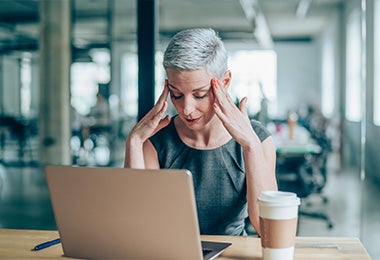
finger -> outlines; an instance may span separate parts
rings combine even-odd
[[[169,94],[169,86],[168,79],[165,79],[164,88],[163,92],[166,93],[163,95],[167,95],[168,92]]]
[[[152,114],[154,114],[158,113],[164,108],[167,98],[169,91],[167,85],[167,81],[166,79],[164,88],[159,98],[156,103],[153,107],[148,113],[147,115],[148,117]]]
[[[221,107],[222,110],[227,107],[225,106],[231,105],[235,105],[232,99],[226,90],[222,85],[221,87],[220,81],[214,78],[213,81],[213,88],[215,97]]]
[[[169,115],[167,115],[162,119],[161,119],[157,127],[153,133],[153,135],[160,130],[165,127],[170,123],[171,119]]]
[[[167,109],[168,105],[167,101],[165,100],[162,107],[161,108],[154,116],[154,118],[153,116],[154,120],[158,122],[158,120],[161,120],[163,116]]]
[[[247,97],[245,97],[241,99],[239,107],[241,112],[245,115],[248,115],[247,110]]]
[[[216,114],[223,123],[226,122],[227,118],[223,111],[222,111],[220,106],[216,103],[213,103],[213,107]]]
[[[165,112],[168,106],[167,102],[168,101],[164,100],[161,106],[161,102],[157,102],[151,110],[143,117],[141,121],[146,123],[147,124],[151,125],[152,124],[148,122],[152,122],[158,124],[159,120],[161,120],[161,119]]]
[[[218,104],[219,105],[219,109],[223,109],[225,105],[226,102],[225,95],[224,95],[220,85],[218,81],[214,77],[212,80],[213,93],[214,93],[215,100]]]
[[[168,95],[169,91],[168,92],[168,87],[165,85],[163,90],[159,98],[158,102],[162,103],[163,102],[167,100]]]
[[[168,86],[168,82],[166,79],[165,82],[163,90],[157,102],[157,104],[163,104],[161,103],[167,100],[167,98],[169,91]]]

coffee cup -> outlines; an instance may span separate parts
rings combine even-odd
[[[260,222],[261,238],[262,252],[264,260],[286,260],[294,259],[294,249],[298,218],[298,208],[300,204],[300,200],[295,193],[279,191],[263,191],[258,198]]]

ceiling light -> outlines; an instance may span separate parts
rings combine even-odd
[[[310,8],[312,1],[313,0],[300,0],[297,6],[296,11],[296,16],[300,18],[305,18]]]

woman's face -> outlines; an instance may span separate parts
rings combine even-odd
[[[203,128],[215,115],[212,105],[214,102],[214,96],[211,87],[211,79],[214,78],[212,75],[208,74],[206,70],[182,71],[167,69],[166,71],[168,80],[168,84],[171,100],[180,117],[187,127],[194,130]]]

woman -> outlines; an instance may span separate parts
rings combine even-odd
[[[250,121],[246,110],[247,97],[241,99],[239,108],[235,105],[227,91],[231,81],[231,73],[227,67],[227,53],[221,40],[213,30],[200,28],[181,31],[172,38],[165,51],[163,64],[167,75],[163,92],[154,106],[133,128],[126,141],[125,167],[136,168],[174,168],[187,169],[192,171],[201,234],[244,235],[245,219],[249,215],[250,220],[259,235],[260,231],[257,198],[262,190],[277,190],[275,175],[275,149],[273,140],[268,131],[257,121]],[[178,114],[171,119],[167,116],[163,117],[168,105],[166,100],[168,94]]]

